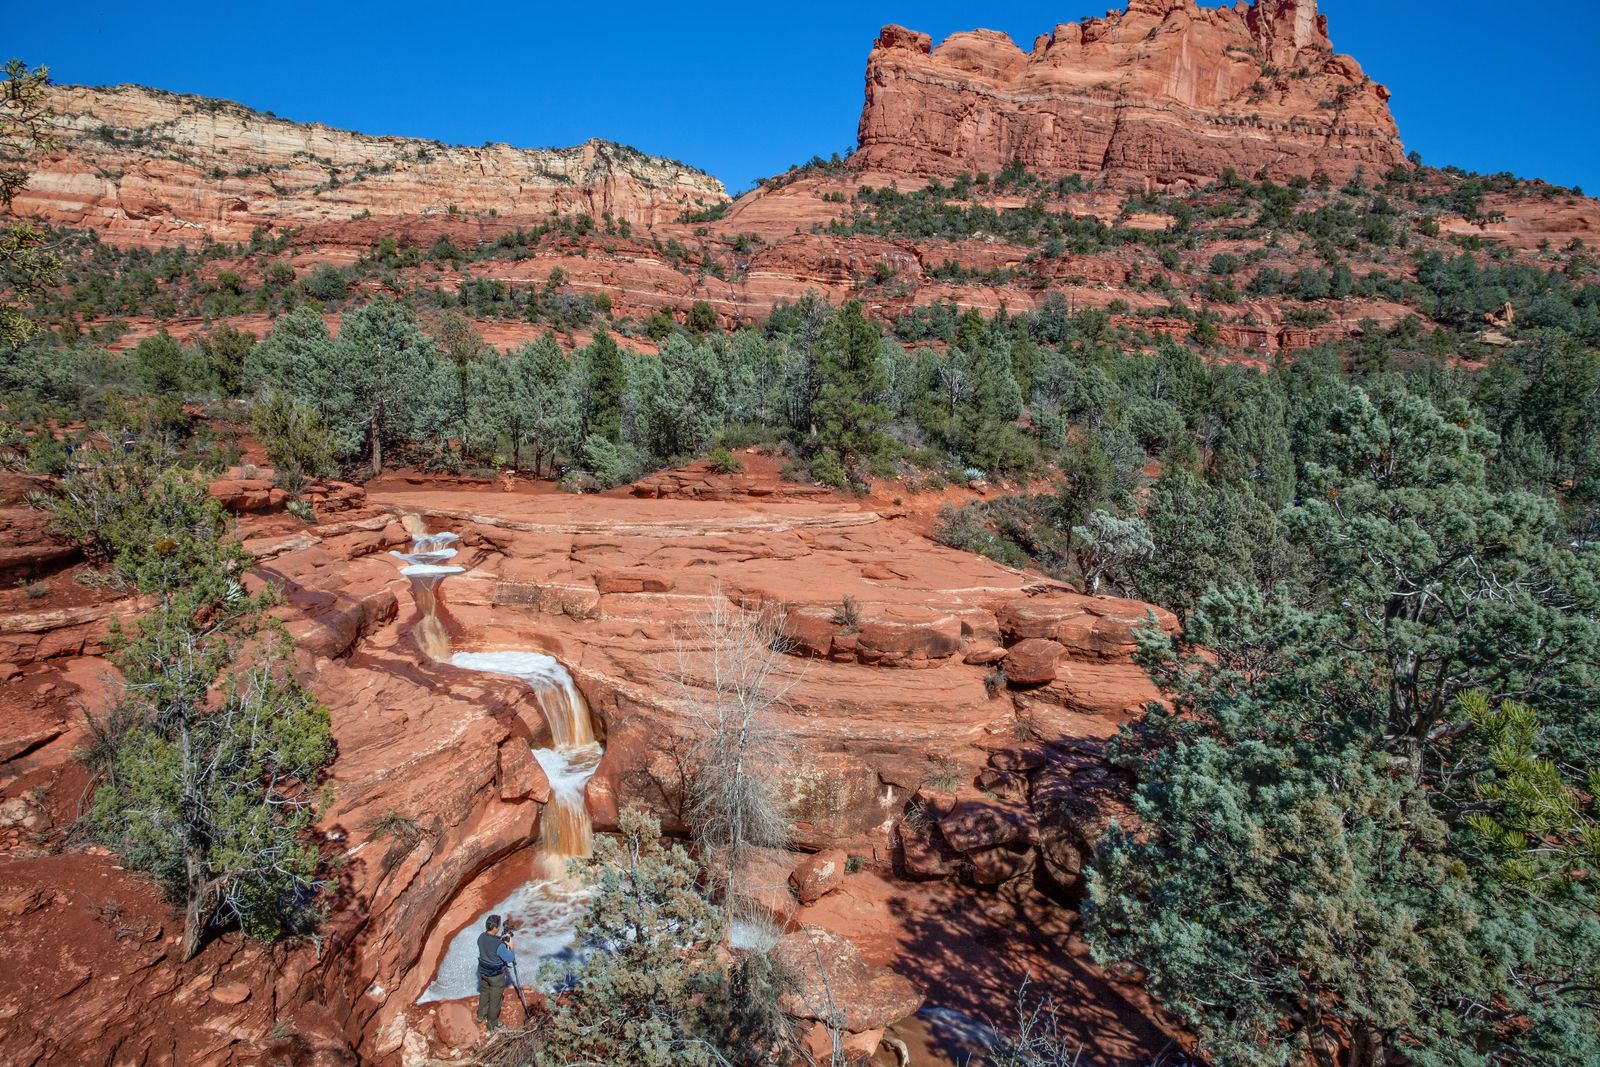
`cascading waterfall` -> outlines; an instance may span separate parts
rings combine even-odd
[[[515,677],[529,685],[553,733],[554,748],[532,750],[551,785],[550,797],[541,816],[539,851],[541,871],[546,880],[565,880],[567,860],[592,855],[592,828],[584,796],[585,786],[599,765],[602,749],[596,741],[587,705],[565,668],[553,658],[536,652],[457,652],[449,661],[459,667]]]
[[[567,861],[592,855],[592,826],[585,801],[585,786],[597,769],[602,753],[587,704],[567,670],[553,657],[532,651],[452,652],[448,633],[438,616],[436,587],[446,577],[464,572],[464,567],[446,564],[457,555],[455,533],[428,533],[417,516],[407,515],[401,520],[414,539],[409,553],[390,552],[404,563],[400,572],[410,580],[421,617],[413,631],[420,648],[429,658],[461,668],[509,676],[528,684],[551,730],[554,747],[532,749],[550,784],[550,796],[541,814],[539,842],[534,854],[532,878],[491,910],[516,921],[518,958],[529,963],[570,952],[577,923],[588,893],[567,876]],[[458,933],[446,950],[437,975],[418,1002],[469,997],[476,992],[476,937],[482,928],[481,915]]]

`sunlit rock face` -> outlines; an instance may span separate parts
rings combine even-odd
[[[410,228],[471,243],[474,231],[500,231],[505,220],[582,212],[647,227],[727,200],[721,182],[689,166],[598,139],[572,148],[522,149],[499,143],[470,148],[415,138],[371,136],[312,123],[294,123],[226,101],[133,86],[101,88],[63,86],[49,94],[59,148],[36,160],[28,185],[15,202],[15,211],[61,225],[95,229],[121,243],[188,244],[247,241],[257,225],[272,233],[296,226],[326,245],[370,246],[383,233],[404,236]]]
[[[1203,184],[1231,169],[1248,178],[1261,171],[1278,180],[1321,172],[1340,182],[1362,168],[1376,177],[1405,158],[1388,102],[1389,91],[1367,78],[1354,58],[1335,54],[1314,0],[1261,0],[1228,8],[1200,8],[1191,0],[1131,0],[1127,11],[1057,26],[1025,52],[1004,35],[987,29],[955,34],[935,48],[927,35],[897,26],[885,27],[869,59],[857,159],[865,168],[919,175],[995,174],[1014,162],[1045,176],[1076,174],[1104,177],[1118,184],[1170,188]]]

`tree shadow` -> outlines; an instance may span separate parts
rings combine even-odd
[[[1069,1051],[1081,1047],[1086,1063],[1099,1067],[1141,1067],[1156,1062],[1172,1047],[1178,1032],[1136,984],[1114,980],[1093,963],[1079,929],[1078,914],[1047,896],[1026,876],[991,890],[952,883],[927,883],[889,899],[889,908],[904,931],[898,968],[925,989],[927,1000],[921,1014],[933,1047],[951,1063],[983,1062],[995,1035],[1016,1036],[1020,990],[1026,982],[1025,1002],[1029,1010],[1043,1001],[1054,1005],[1058,1035]]]

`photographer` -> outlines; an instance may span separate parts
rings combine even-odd
[[[479,954],[478,971],[479,1000],[476,1015],[487,1022],[487,1030],[491,1033],[499,1027],[503,995],[507,983],[508,969],[515,964],[512,933],[508,930],[501,935],[501,918],[491,913],[485,920],[485,931],[478,936],[477,945]]]

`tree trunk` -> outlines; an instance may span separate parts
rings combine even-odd
[[[382,450],[380,433],[381,409],[371,421],[371,447],[372,475],[375,477],[382,473]]]
[[[1320,1003],[1314,994],[1309,997],[1305,1031],[1309,1054],[1316,1067],[1336,1067],[1330,1041],[1325,1027]]]
[[[1361,1024],[1353,1024],[1351,1028],[1350,1048],[1347,1058],[1347,1067],[1383,1067],[1389,1057],[1385,1054],[1383,1038],[1380,1032]]]
[[[197,856],[191,854],[185,858],[187,900],[184,910],[184,927],[180,949],[182,962],[186,962],[193,958],[201,948],[210,917],[209,901],[212,895],[213,886],[206,878]]]

